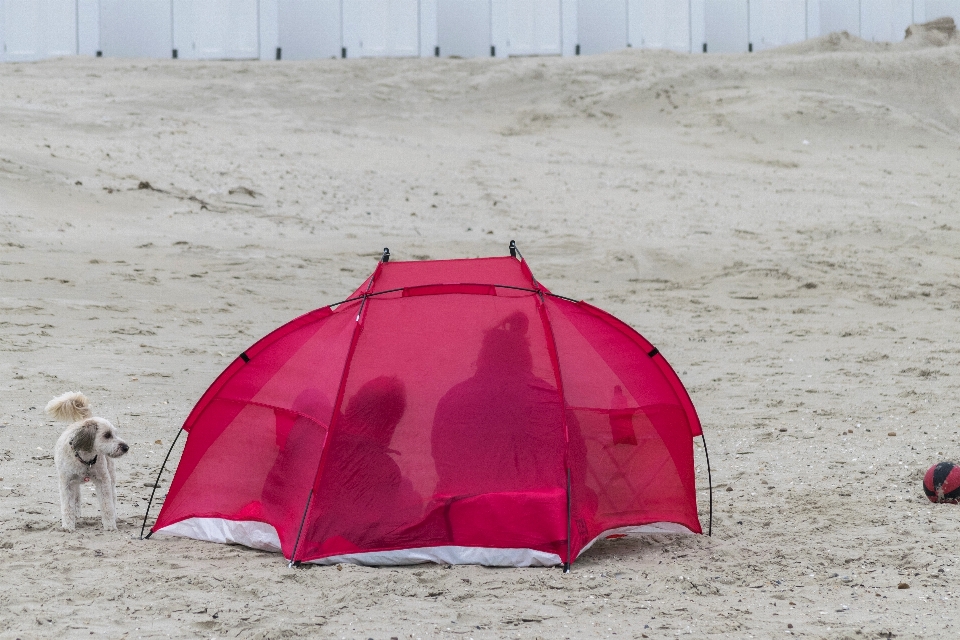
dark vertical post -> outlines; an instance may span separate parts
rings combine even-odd
[[[440,57],[440,48],[439,46],[435,46],[434,51],[434,56],[436,57]]]
[[[575,47],[575,55],[579,56],[581,52],[580,44],[576,44]]]
[[[173,49],[172,52],[172,59],[177,59],[178,57],[178,51],[177,49]]]
[[[276,60],[278,61],[282,59],[281,52],[281,47],[277,47],[276,50]]]

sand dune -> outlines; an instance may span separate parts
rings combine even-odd
[[[960,46],[873,46],[838,37],[763,54],[703,56],[637,51],[579,58],[488,60],[370,60],[252,63],[70,59],[0,66],[0,434],[0,637],[293,637],[382,638],[748,637],[927,637],[956,630],[953,546],[960,510],[926,502],[919,480],[930,463],[957,457],[958,275],[960,143]],[[571,572],[456,567],[288,569],[279,555],[183,540],[138,540],[145,499],[167,447],[193,403],[224,366],[258,337],[298,314],[343,298],[372,270],[384,245],[400,260],[503,254],[515,238],[539,279],[557,293],[590,300],[625,319],[658,346],[686,382],[706,428],[715,485],[714,536],[605,541],[586,553]],[[81,388],[133,446],[118,465],[120,532],[102,533],[92,495],[77,533],[61,533],[51,448],[61,430],[41,413],[51,396]],[[707,518],[706,468],[697,445],[702,518]]]

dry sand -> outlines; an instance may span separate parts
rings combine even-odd
[[[309,63],[207,63],[74,59],[0,66],[0,614],[0,638],[32,637],[629,638],[710,637],[919,638],[960,632],[957,543],[960,507],[928,503],[921,492],[921,475],[935,460],[957,459],[960,289],[960,46],[831,49],[822,43],[800,50],[738,56],[691,56],[639,51],[570,59],[324,61]],[[149,485],[168,445],[192,405],[221,369],[254,340],[290,318],[346,296],[373,268],[384,245],[399,259],[502,255],[515,238],[539,279],[558,293],[587,299],[628,321],[662,350],[686,383],[705,424],[716,490],[713,536],[668,536],[600,542],[565,575],[556,569],[289,567],[279,555],[182,539],[138,540]],[[87,392],[99,413],[119,424],[133,451],[118,462],[120,531],[103,533],[92,497],[78,532],[61,532],[51,448],[62,428],[40,413],[51,396],[76,388]],[[706,472],[698,445],[701,515],[707,519]]]

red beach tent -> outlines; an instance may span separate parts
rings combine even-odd
[[[702,533],[697,511],[692,438],[702,435],[698,416],[680,380],[658,350],[627,325],[592,305],[554,295],[536,281],[523,258],[511,257],[390,263],[387,251],[374,272],[347,301],[307,313],[267,335],[232,362],[201,398],[181,428],[188,434],[184,451],[151,535],[180,536],[282,552],[291,562],[387,565],[429,562],[507,566],[568,565],[600,537],[664,531]]]

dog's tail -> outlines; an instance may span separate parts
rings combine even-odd
[[[92,413],[87,398],[80,392],[67,392],[51,400],[46,406],[45,411],[54,418],[61,421],[73,422],[92,417]]]

